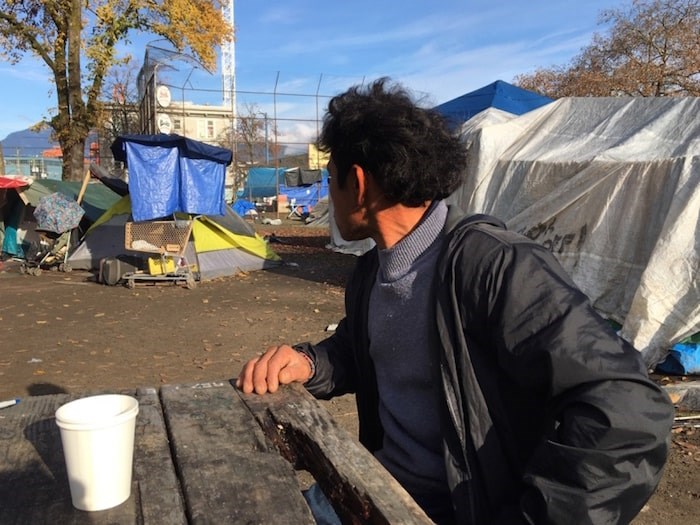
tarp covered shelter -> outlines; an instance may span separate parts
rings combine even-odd
[[[243,191],[237,196],[253,201],[253,200],[276,196],[279,187],[285,183],[285,168],[261,167],[253,167],[249,169]]]
[[[301,170],[297,169],[287,170],[285,177],[285,184],[280,186],[280,195],[286,196],[288,204],[294,202],[296,207],[301,206],[308,211],[314,209],[320,200],[328,196],[328,172],[326,169],[318,170]],[[307,176],[294,175],[301,172]]]
[[[135,221],[149,220],[167,216],[176,212],[195,214],[225,215],[225,178],[226,166],[232,162],[232,154],[230,150],[210,145],[177,135],[125,135],[117,138],[111,147],[115,160],[125,162],[129,171],[129,190],[132,200],[132,213]]]
[[[495,108],[516,115],[520,115],[552,102],[552,99],[510,84],[501,80],[498,80],[483,87],[443,103],[434,108],[448,119],[452,125],[458,126],[488,108]]]
[[[463,125],[470,159],[463,186],[448,200],[458,203],[467,213],[490,213],[506,221],[510,229],[521,232],[549,248],[602,314],[622,325],[621,335],[633,343],[643,354],[648,366],[661,361],[671,346],[700,330],[700,117],[700,98],[564,98],[518,117],[491,108]]]
[[[279,265],[280,258],[252,228],[225,203],[223,193],[225,168],[231,159],[230,151],[174,135],[131,135],[118,138],[112,146],[115,159],[125,161],[129,170],[128,192],[98,219],[84,237],[82,243],[68,259],[72,267],[78,269],[98,269],[101,258],[128,255],[144,258],[156,255],[138,251],[130,251],[125,248],[125,226],[127,222],[148,222],[153,219],[172,218],[193,220],[192,231],[184,253],[187,264],[195,267],[200,279],[205,280],[251,270],[255,270]],[[104,174],[94,170],[101,179]]]
[[[310,209],[314,207],[318,201],[328,195],[328,173],[326,169],[315,170],[296,168],[283,168],[253,167],[248,170],[248,174],[244,188],[240,193],[238,197],[252,201],[258,199],[280,195],[286,196],[288,204],[293,199],[298,206],[305,206]]]

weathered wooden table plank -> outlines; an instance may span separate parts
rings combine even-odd
[[[170,447],[158,393],[154,388],[138,390],[137,396],[139,400],[139,411],[135,432],[134,469],[133,476],[137,480],[142,522],[145,525],[160,525],[165,523],[175,525],[187,524],[185,509],[179,481],[176,474],[171,455]],[[135,494],[132,489],[132,499]]]
[[[0,523],[21,525],[56,524],[66,525],[139,524],[186,523],[179,486],[170,456],[168,443],[157,394],[153,389],[139,392],[140,411],[137,417],[134,451],[134,471],[131,496],[126,502],[112,509],[90,513],[78,510],[72,506],[60,435],[54,416],[57,407],[77,397],[64,394],[28,397],[22,400],[20,404],[0,411]],[[123,391],[124,394],[135,395],[134,391]]]
[[[301,524],[314,522],[302,494],[293,468],[268,441],[250,412],[242,402],[238,391],[227,382],[185,386],[165,386],[161,388],[161,400],[187,504],[187,513],[191,523]]]
[[[58,524],[81,525],[123,524],[128,525],[237,523],[261,524],[314,523],[303,496],[293,464],[310,472],[323,488],[346,523],[429,523],[428,519],[405,492],[362,446],[336,425],[330,416],[301,386],[282,388],[279,393],[263,396],[245,396],[228,382],[173,386],[119,392],[139,398],[139,412],[136,422],[132,495],[125,503],[106,511],[84,512],[72,507],[59,430],[54,415],[59,406],[79,396],[62,394],[24,398],[19,405],[0,410],[0,525]]]
[[[68,395],[29,399],[20,404],[0,411],[0,439],[10,445],[0,450],[0,523],[43,523],[43,512],[56,513],[54,502],[58,501],[60,506],[67,496],[70,506],[70,497],[65,479],[65,468],[58,429],[52,417],[56,408],[69,399]],[[19,513],[18,509],[27,508],[27,513]],[[54,494],[60,495],[55,499]]]
[[[283,386],[275,394],[257,395],[241,395],[270,439],[275,443],[285,457],[299,468],[308,470],[331,501],[336,511],[344,523],[428,524],[432,522],[423,511],[393,477],[379,464],[373,456],[333,420],[330,416],[300,384]]]

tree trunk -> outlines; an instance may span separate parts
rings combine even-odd
[[[83,140],[74,142],[73,144],[62,147],[63,154],[62,165],[64,181],[80,181],[83,179],[84,171],[84,153],[85,137]]]
[[[83,179],[84,150],[86,139],[89,132],[88,116],[86,112],[81,89],[81,59],[80,55],[81,47],[81,17],[82,11],[81,0],[71,0],[70,23],[68,24],[67,47],[67,94],[70,111],[69,115],[70,120],[68,129],[64,133],[66,140],[61,143],[63,154],[63,180],[70,181],[79,181]]]

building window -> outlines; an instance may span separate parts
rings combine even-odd
[[[177,118],[176,118],[174,119],[173,120],[173,131],[177,132],[181,131],[181,120]]]
[[[214,128],[215,130],[214,120],[210,119],[200,119],[197,123],[197,128],[198,138],[206,140],[215,138]]]

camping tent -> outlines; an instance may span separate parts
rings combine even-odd
[[[443,103],[434,108],[448,119],[453,125],[458,126],[488,108],[496,108],[511,114],[520,115],[550,103],[552,99],[510,84],[500,80],[498,80],[488,85]]]
[[[189,217],[194,221],[191,239],[184,256],[189,263],[196,265],[201,281],[234,274],[240,271],[249,271],[279,266],[280,258],[252,228],[252,227],[227,206],[224,215],[198,215]],[[99,218],[86,234],[82,242],[68,259],[73,269],[98,269],[100,260],[105,257],[116,257],[122,255],[128,255],[142,258],[148,255],[142,252],[129,251],[125,247],[125,224],[132,220],[130,195],[125,195]]]
[[[700,98],[564,98],[518,117],[492,109],[463,124],[470,160],[463,185],[449,200],[458,203],[466,213],[489,213],[504,219],[510,228],[523,233],[550,249],[600,312],[623,326],[620,333],[640,350],[649,366],[663,359],[671,345],[700,330],[700,226]]]
[[[40,239],[36,229],[37,225],[33,212],[41,198],[56,193],[60,193],[75,201],[81,189],[81,182],[46,179],[42,180],[29,179],[25,185],[0,190],[0,221],[4,234],[2,238],[2,252],[20,258],[24,258],[26,249],[33,243],[38,243]],[[85,212],[85,224],[90,225],[118,200],[120,197],[102,184],[87,184],[81,205]]]

